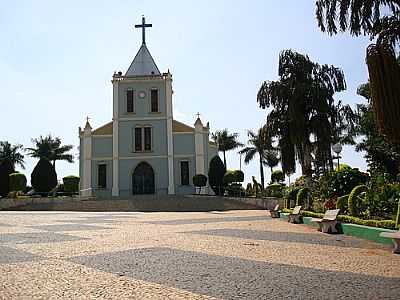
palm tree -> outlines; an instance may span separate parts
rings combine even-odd
[[[239,147],[241,147],[244,145],[236,140],[239,136],[239,134],[237,133],[229,134],[228,130],[227,129],[223,129],[212,134],[212,138],[215,143],[216,143],[218,147],[218,151],[223,152],[223,159],[225,168],[225,170],[227,166],[226,161],[226,151],[233,150]]]
[[[267,117],[267,127],[271,136],[278,138],[282,168],[285,174],[295,172],[295,161],[298,157],[304,176],[311,177],[313,171],[312,164],[316,151],[324,166],[329,165],[325,162],[331,160],[331,145],[337,133],[343,133],[348,123],[344,115],[347,110],[335,104],[333,95],[346,89],[345,77],[342,70],[333,66],[320,65],[311,61],[309,57],[289,50],[280,53],[279,66],[279,73],[280,79],[276,81],[265,81],[257,94],[257,100],[261,108],[273,107]],[[336,127],[340,116],[340,128]]]
[[[251,146],[246,147],[238,152],[241,154],[245,154],[245,158],[244,160],[245,164],[249,164],[255,157],[257,153],[259,157],[259,162],[261,182],[263,190],[265,186],[264,183],[264,172],[263,165],[269,165],[267,166],[273,165],[273,157],[273,152],[276,151],[273,146],[272,139],[268,133],[265,126],[258,129],[257,133],[250,130],[248,132],[248,138],[249,136],[248,144]]]
[[[33,148],[25,148],[29,151],[29,155],[35,158],[46,158],[51,161],[54,168],[56,160],[62,160],[67,161],[71,163],[73,162],[73,155],[68,153],[73,147],[73,145],[61,145],[61,139],[58,137],[53,138],[50,134],[46,137],[41,136],[37,139],[32,139],[32,143],[36,146]]]
[[[264,152],[264,158],[265,160],[264,165],[269,167],[271,172],[271,177],[274,170],[272,169],[278,165],[280,160],[279,158],[277,149],[269,149]]]
[[[6,141],[0,141],[0,162],[4,160],[5,159],[9,159],[15,169],[15,165],[19,165],[22,169],[25,169],[24,160],[24,155],[19,152],[23,149],[23,146],[19,144],[13,145]]]

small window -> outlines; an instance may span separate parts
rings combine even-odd
[[[142,151],[142,128],[135,128],[135,138],[134,142],[135,144],[135,148],[134,148],[136,152],[138,152]]]
[[[159,111],[158,102],[158,90],[156,89],[152,89],[151,92],[151,112],[157,112]]]
[[[144,130],[144,143],[145,151],[151,151],[151,140],[152,142],[151,133],[151,127],[145,127]]]
[[[128,90],[127,93],[127,112],[129,113],[133,113],[134,111],[134,91],[132,90]]]
[[[189,162],[187,161],[181,161],[180,166],[181,164],[181,185],[189,185]]]
[[[98,167],[98,187],[101,188],[106,188],[107,184],[107,168],[106,164],[99,164]]]

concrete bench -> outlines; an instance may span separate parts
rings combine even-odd
[[[337,220],[336,220],[340,210],[338,209],[334,209],[336,210],[327,210],[324,215],[322,219],[316,218],[312,218],[311,221],[319,224],[319,231],[323,232],[324,233],[338,233],[337,226]]]
[[[269,210],[270,214],[272,218],[280,218],[279,204],[277,204],[273,209]]]
[[[384,232],[380,233],[381,238],[382,237],[391,238],[393,242],[394,246],[393,253],[400,254],[400,230],[397,232]]]
[[[301,206],[297,206],[293,209],[292,213],[289,214],[288,218],[288,222],[291,223],[298,224],[302,224],[303,222],[302,216],[300,214]]]

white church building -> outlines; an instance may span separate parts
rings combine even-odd
[[[210,129],[208,123],[204,125],[198,115],[192,127],[173,119],[173,100],[172,75],[169,71],[165,73],[160,72],[146,45],[145,30],[153,25],[145,23],[144,16],[141,24],[134,27],[142,29],[142,44],[125,74],[121,72],[115,73],[112,78],[113,98],[113,112],[112,121],[96,129],[92,129],[88,119],[83,130],[79,127],[80,149],[80,184],[81,194],[85,196],[108,197],[132,197],[143,194],[189,194],[195,191],[192,180],[194,174],[202,174],[207,175],[210,160],[217,155],[217,146],[209,141]]]

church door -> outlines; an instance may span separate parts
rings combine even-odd
[[[132,190],[134,195],[137,194],[154,194],[155,192],[155,187],[154,172],[152,168],[148,163],[144,162],[142,162],[136,167],[132,176]]]

